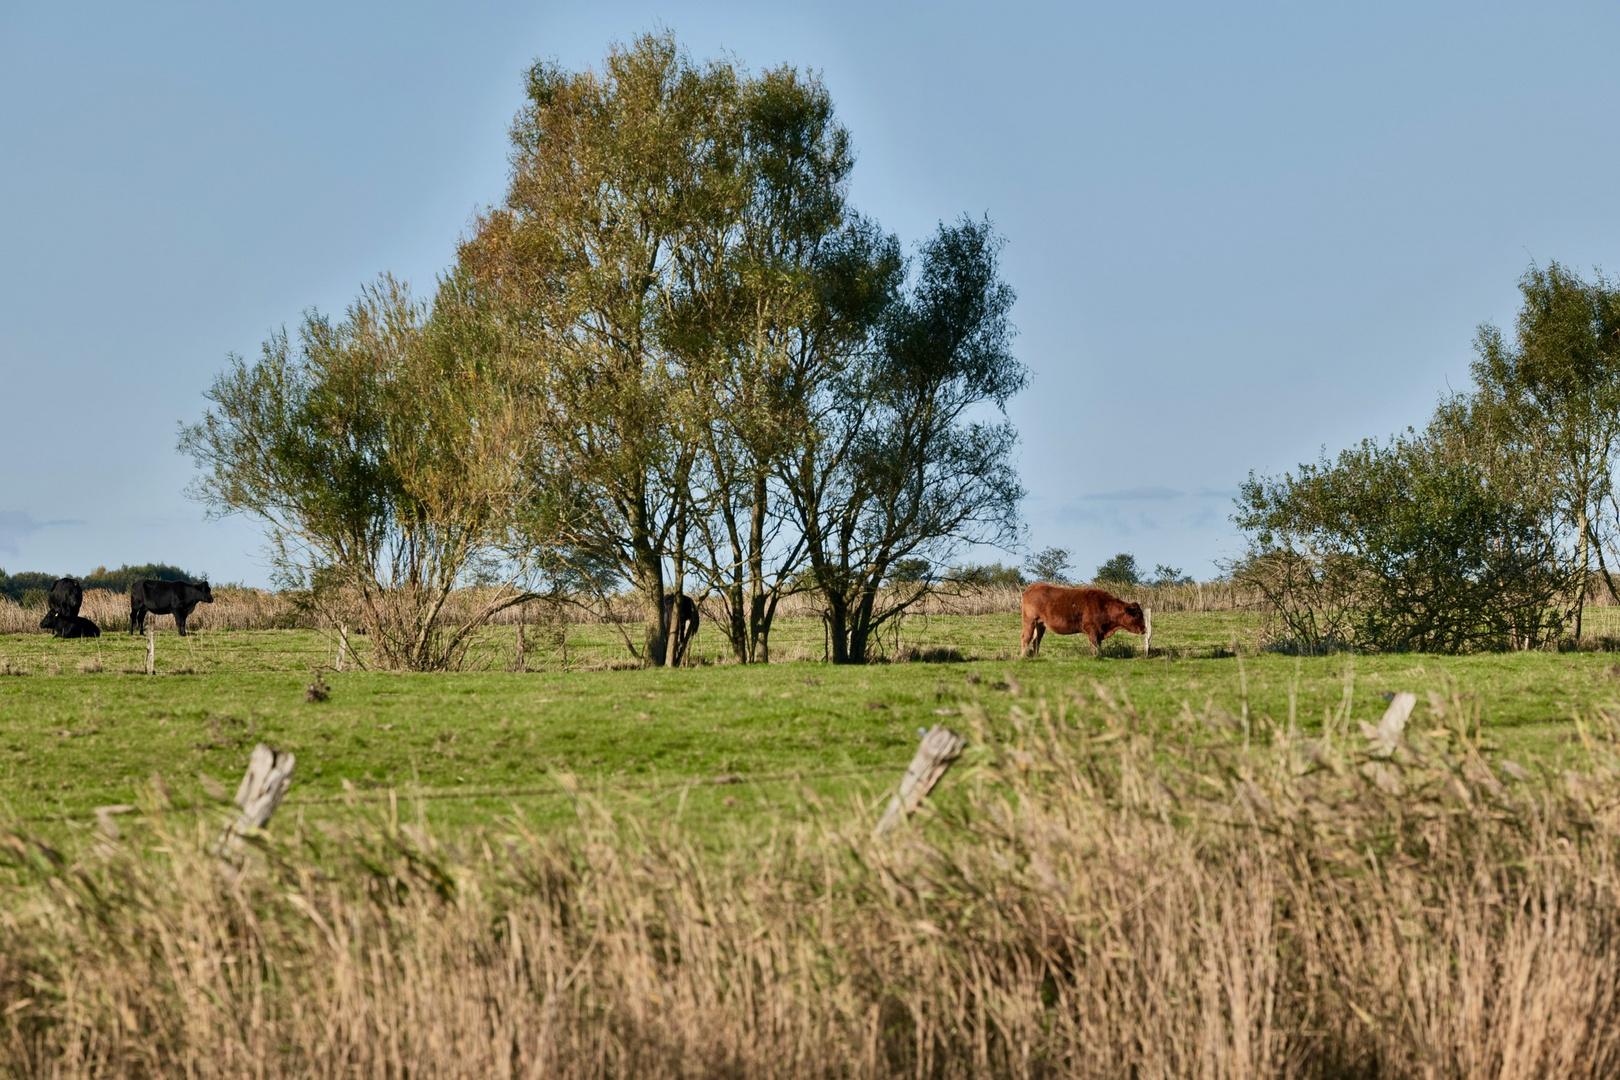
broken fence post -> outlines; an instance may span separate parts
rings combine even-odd
[[[883,835],[898,827],[906,818],[916,810],[965,747],[965,738],[944,726],[936,726],[925,735],[918,750],[901,781],[897,792],[875,830],[875,835]]]
[[[236,847],[240,837],[249,831],[264,829],[290,787],[296,755],[289,752],[277,752],[261,742],[253,750],[248,768],[234,799],[240,811],[238,818],[225,830],[218,845],[222,854],[227,847]]]
[[[117,840],[120,836],[120,832],[113,818],[114,815],[126,814],[136,811],[137,807],[129,804],[116,804],[97,807],[94,810],[98,824],[104,834],[110,839]]]
[[[147,630],[146,675],[151,675],[155,674],[155,630],[149,627]]]

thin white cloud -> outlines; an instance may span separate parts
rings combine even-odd
[[[1161,486],[1142,487],[1082,495],[1079,499],[1089,501],[1164,501],[1180,499],[1186,496],[1185,492]]]
[[[41,529],[60,526],[83,525],[84,521],[64,519],[39,522],[34,520],[29,514],[19,511],[0,510],[0,554],[13,555],[20,555],[22,543]]]
[[[17,511],[0,511],[0,553],[11,555],[20,553],[22,542],[42,527],[27,514]]]

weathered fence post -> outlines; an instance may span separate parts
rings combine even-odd
[[[147,630],[146,675],[155,675],[155,630],[149,627]]]
[[[883,835],[898,827],[921,803],[965,747],[965,738],[944,726],[936,726],[925,735],[917,752],[901,781],[898,791],[875,829],[874,835]]]
[[[342,673],[347,645],[346,626],[340,623],[339,630],[339,641],[334,670]]]
[[[296,756],[289,752],[278,752],[260,742],[251,753],[249,765],[234,800],[240,811],[238,818],[226,828],[217,846],[220,854],[239,846],[240,837],[250,831],[265,828],[290,786]]]
[[[516,640],[516,649],[514,667],[520,673],[526,670],[526,604],[518,604],[518,626]]]
[[[1151,656],[1152,623],[1151,614],[1151,608],[1144,608],[1144,615],[1145,631],[1143,652],[1145,657]]]

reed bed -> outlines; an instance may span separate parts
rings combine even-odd
[[[514,818],[492,832],[441,838],[389,815],[364,828],[332,835],[277,821],[236,871],[209,854],[218,826],[165,810],[159,788],[149,798],[149,822],[67,859],[19,833],[0,833],[0,1073],[32,1077],[1202,1077],[1600,1077],[1620,1073],[1620,789],[1610,716],[1583,724],[1593,764],[1581,773],[1532,781],[1480,749],[1477,720],[1460,700],[1432,700],[1410,732],[1361,737],[1336,717],[1322,740],[1214,711],[1154,727],[1096,687],[1055,703],[1019,699],[995,719],[965,707],[974,749],[937,795],[934,815],[888,841],[872,840],[868,815],[826,809],[815,826],[705,852],[672,824],[617,822],[583,798],[577,830],[540,836]]]
[[[199,630],[337,629],[330,618],[299,604],[287,594],[251,588],[215,587],[214,603],[197,605],[187,624]],[[639,597],[629,592],[604,597],[586,596],[534,600],[502,609],[489,621],[492,626],[640,625],[644,614]],[[1261,602],[1226,581],[1178,586],[1114,588],[1158,612],[1218,611],[1261,611]],[[954,587],[946,584],[913,606],[906,617],[1000,615],[1019,614],[1022,589],[1009,587]],[[81,615],[97,623],[103,632],[129,628],[129,602],[126,594],[93,588],[85,592]],[[48,634],[39,625],[45,609],[37,605],[25,607],[0,596],[0,634]],[[455,624],[489,602],[486,589],[471,588],[454,592],[443,609],[446,623]],[[808,592],[789,595],[780,602],[778,619],[821,619],[818,597]],[[702,599],[702,616],[716,626],[726,619],[717,597]]]
[[[286,596],[266,590],[230,587],[213,588],[214,603],[197,605],[188,621],[188,627],[203,631],[317,628],[321,623],[313,614],[301,611]],[[79,615],[94,621],[103,633],[129,629],[130,603],[127,594],[101,589],[85,590]],[[8,598],[0,597],[0,634],[50,634],[38,625],[45,613],[43,605],[23,607]]]
[[[298,604],[287,594],[251,588],[215,587],[215,603],[197,606],[189,623],[202,630],[336,629],[329,618]],[[591,596],[537,599],[500,610],[489,622],[496,626],[640,625],[644,615],[639,597],[629,592],[603,597]],[[1268,609],[1262,597],[1229,580],[1169,586],[1106,586],[1114,591],[1160,613],[1213,612],[1265,613]],[[911,607],[905,617],[1019,615],[1022,588],[999,586],[957,587],[945,584]],[[81,615],[94,620],[104,632],[128,627],[129,608],[126,594],[95,589],[86,591]],[[45,612],[39,605],[26,607],[0,596],[0,634],[48,633],[37,625]],[[814,592],[784,596],[777,610],[779,620],[821,619],[822,609]],[[454,592],[445,606],[446,621],[453,623],[488,603],[485,589],[471,588]],[[1588,596],[1589,610],[1620,607],[1597,578]],[[718,597],[711,595],[701,600],[703,617],[716,625],[726,619]]]

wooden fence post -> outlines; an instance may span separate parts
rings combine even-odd
[[[944,726],[936,726],[925,735],[917,752],[902,779],[898,791],[874,831],[874,835],[881,836],[895,829],[913,813],[965,747],[965,738]]]
[[[339,630],[339,641],[337,654],[334,669],[338,672],[342,672],[344,663],[347,644],[346,626],[340,623]]]
[[[1151,608],[1144,608],[1145,635],[1143,652],[1145,657],[1150,656],[1151,652],[1152,625],[1151,614]]]
[[[251,830],[264,829],[290,787],[296,756],[289,752],[277,752],[261,742],[253,749],[248,767],[234,800],[240,811],[239,816],[225,830],[217,847],[220,854],[240,846],[240,837]]]
[[[147,630],[146,675],[155,675],[155,630],[150,627]]]

